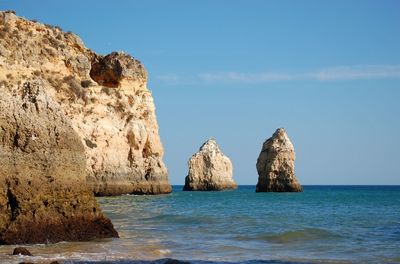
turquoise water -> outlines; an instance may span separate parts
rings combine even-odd
[[[182,186],[174,186],[172,194],[157,196],[127,196],[99,198],[103,210],[112,220],[122,238],[82,243],[59,243],[55,245],[40,245],[32,246],[31,251],[37,255],[36,260],[59,259],[71,263],[108,260],[114,263],[142,263],[137,260],[150,260],[168,258],[214,263],[225,262],[263,263],[274,260],[278,263],[286,262],[305,263],[400,263],[400,186],[304,186],[304,193],[255,193],[255,186],[241,186],[235,191],[211,192],[181,192]],[[1,247],[0,254],[5,251],[5,247]],[[34,258],[26,258],[23,260],[35,260]]]

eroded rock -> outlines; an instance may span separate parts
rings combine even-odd
[[[0,162],[0,244],[21,244],[44,243],[63,241],[77,241],[108,237],[117,237],[118,235],[109,219],[105,218],[94,197],[85,182],[85,152],[80,138],[72,127],[71,123],[64,115],[58,103],[53,100],[46,92],[42,81],[30,81],[18,86],[0,86]]]
[[[28,249],[23,247],[18,247],[14,249],[12,255],[17,255],[32,256],[32,255]]]
[[[185,191],[212,191],[237,188],[237,185],[232,177],[232,164],[229,158],[223,154],[216,142],[215,139],[210,139],[202,145],[199,151],[192,156],[188,162],[189,172],[185,179],[185,185],[183,189]]]
[[[295,153],[294,148],[286,132],[283,128],[278,128],[271,138],[267,139],[264,143],[256,165],[259,176],[258,182],[256,188],[256,192],[301,192],[302,188],[295,175],[294,163],[295,161]]]
[[[112,53],[106,56],[101,56],[86,48],[78,36],[69,32],[63,32],[59,27],[46,25],[21,18],[11,13],[0,12],[0,81],[13,86],[32,78],[42,80],[46,85],[46,93],[61,105],[61,110],[70,121],[83,146],[86,159],[86,180],[96,195],[117,195],[129,193],[142,194],[155,194],[172,192],[168,177],[168,173],[163,161],[163,147],[159,136],[154,103],[151,93],[147,87],[147,73],[143,65],[129,55],[119,52]]]
[[[122,52],[114,52],[108,55],[95,57],[97,58],[93,63],[90,72],[91,78],[101,85],[112,88],[120,87],[122,80],[126,79],[139,80],[142,82],[147,82],[147,73],[142,64],[137,60],[133,58],[129,55]]]

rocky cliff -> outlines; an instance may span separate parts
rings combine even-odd
[[[286,132],[283,128],[278,128],[271,138],[267,139],[263,144],[263,146],[257,161],[257,165],[256,165],[259,176],[258,182],[256,188],[256,192],[299,192],[303,190],[295,175],[294,165],[295,159],[295,153],[294,148]]]
[[[229,158],[223,154],[215,140],[216,139],[210,139],[202,145],[199,151],[192,156],[188,162],[189,170],[188,175],[185,179],[184,191],[214,191],[228,189],[234,189],[238,187],[232,177],[232,164]]]
[[[38,80],[27,80],[23,83],[16,85],[0,83],[0,193],[0,244],[15,244],[56,242],[64,240],[71,241],[118,236],[109,219],[104,217],[91,190],[85,185],[85,170],[86,166],[84,148],[79,137],[57,103],[46,92],[46,84]]]
[[[9,12],[0,12],[0,80],[4,86],[16,86],[32,79],[41,81],[48,95],[61,105],[61,109],[84,145],[86,164],[85,174],[88,183],[96,195],[117,195],[126,193],[147,194],[169,193],[172,189],[168,181],[167,170],[163,162],[163,148],[159,137],[154,104],[152,96],[146,85],[148,73],[139,61],[126,54],[119,52],[112,53],[106,56],[101,56],[86,48],[78,36],[70,32],[64,32],[59,28],[20,18]]]

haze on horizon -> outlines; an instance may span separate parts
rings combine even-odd
[[[13,9],[18,15],[44,23],[57,25],[80,36],[87,47],[103,54],[123,50],[143,62],[149,73],[149,85],[154,97],[161,137],[165,150],[164,159],[169,170],[171,184],[183,184],[187,171],[187,161],[209,137],[215,137],[223,152],[232,159],[235,179],[238,184],[256,184],[258,177],[255,164],[263,142],[280,126],[286,129],[296,149],[296,174],[301,184],[400,184],[400,33],[400,1],[373,1],[258,1],[120,1],[116,2],[106,1],[40,1],[6,0],[0,2],[0,10]]]

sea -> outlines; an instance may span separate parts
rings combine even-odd
[[[400,186],[304,186],[304,191],[300,193],[255,193],[255,186],[239,186],[238,190],[215,192],[181,192],[183,186],[173,186],[173,193],[167,195],[149,196],[126,195],[117,197],[102,197],[98,199],[105,214],[110,218],[120,235],[120,239],[106,239],[88,242],[63,242],[55,244],[26,246],[34,257],[11,256],[14,246],[0,246],[0,263],[19,263],[23,261],[37,263],[49,263],[54,260],[69,264],[102,263],[118,264],[151,263],[167,264],[180,263],[240,263],[252,264],[267,263],[400,263]]]

